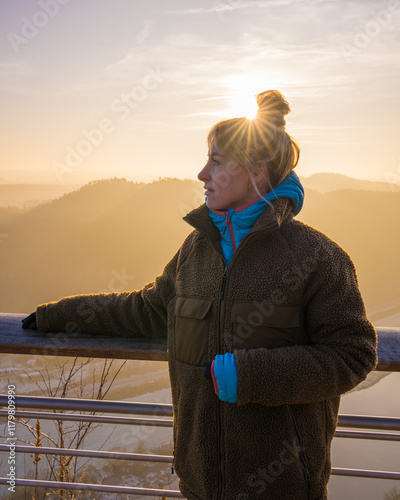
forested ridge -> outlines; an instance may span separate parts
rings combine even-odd
[[[26,209],[0,208],[0,310],[4,312],[30,312],[38,304],[72,294],[135,289],[140,288],[159,274],[192,228],[181,219],[186,213],[203,202],[202,186],[199,182],[175,179],[160,179],[151,183],[139,183],[116,178],[92,182],[57,199]],[[398,217],[400,202],[400,192],[345,189],[322,192],[307,188],[303,210],[296,218],[322,231],[337,242],[350,254],[356,265],[361,288],[369,313],[376,316],[383,309],[398,310],[399,268],[400,243]]]

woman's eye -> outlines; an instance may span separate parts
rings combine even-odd
[[[210,155],[207,159],[207,163],[208,162],[212,161],[211,162],[213,166],[221,165],[221,162],[219,161],[214,157]]]

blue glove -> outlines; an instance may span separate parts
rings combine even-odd
[[[212,373],[214,382],[215,391],[220,400],[231,403],[236,403],[237,401],[238,378],[235,358],[233,353],[226,353],[223,355],[216,355],[215,359],[212,364]]]

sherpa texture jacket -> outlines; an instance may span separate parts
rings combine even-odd
[[[220,244],[220,236],[204,204],[184,217],[194,228],[160,276],[139,291],[75,296],[39,306],[37,312],[38,330],[47,331],[96,332],[132,336],[168,336],[169,366],[174,414],[174,444],[175,466],[183,495],[190,500],[314,500],[327,498],[327,484],[331,471],[330,448],[337,421],[340,396],[361,382],[376,364],[376,333],[366,316],[353,264],[344,250],[320,232],[292,218],[290,200],[281,198],[262,214],[236,252],[229,268],[225,265]],[[220,401],[214,392],[212,382],[203,376],[203,362],[226,352],[234,352],[238,373],[238,402],[233,404]]]

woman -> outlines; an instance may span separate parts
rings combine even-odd
[[[257,96],[259,113],[253,121],[242,118],[218,122],[208,134],[208,161],[198,176],[204,185],[207,202],[183,218],[194,228],[160,276],[139,291],[67,297],[59,301],[41,305],[24,323],[27,328],[37,317],[37,327],[43,331],[71,331],[100,332],[134,336],[168,336],[169,367],[174,415],[174,459],[182,493],[188,500],[326,499],[331,466],[330,446],[336,427],[340,396],[361,382],[376,364],[376,334],[366,316],[353,264],[347,254],[325,235],[292,218],[302,209],[303,189],[293,170],[298,160],[299,148],[285,130],[285,116],[290,110],[285,98],[277,91],[267,91]],[[95,299],[95,312],[89,316],[83,313]]]

